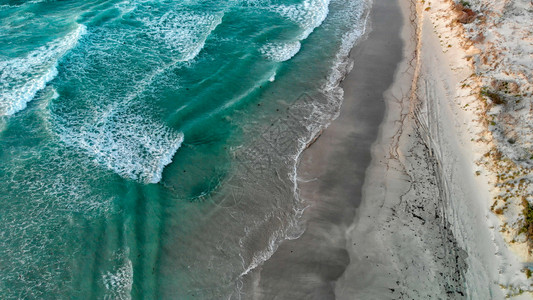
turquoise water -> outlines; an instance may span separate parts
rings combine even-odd
[[[366,3],[348,0],[120,1],[0,1],[0,299],[73,299],[246,298],[246,274],[270,256],[281,239],[297,237],[301,230],[298,218],[306,204],[298,198],[294,171],[295,161],[307,142],[336,115],[342,95],[336,85],[348,68],[344,56],[364,30]]]

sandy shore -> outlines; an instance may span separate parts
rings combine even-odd
[[[450,26],[456,19],[452,1],[434,4],[422,2],[375,0],[371,14],[372,29],[367,38],[353,49],[351,57],[355,62],[354,69],[343,81],[345,96],[340,115],[303,155],[298,171],[301,195],[311,205],[303,215],[308,228],[299,239],[283,242],[277,251],[254,275],[254,298],[279,299],[421,299],[437,298],[458,299],[502,299],[506,296],[528,297],[529,282],[524,273],[524,265],[510,250],[499,231],[498,219],[490,210],[490,184],[488,176],[479,176],[481,171],[476,161],[485,149],[476,142],[485,129],[475,110],[477,95],[470,87],[473,71],[471,57],[480,53],[463,45],[464,41],[451,34]]]
[[[379,127],[385,114],[385,105],[383,94],[392,83],[397,65],[401,61],[403,42],[400,36],[400,29],[404,21],[398,3],[385,0],[375,0],[371,14],[371,31],[366,39],[359,43],[351,52],[351,58],[355,63],[353,69],[341,83],[345,93],[340,115],[303,154],[298,172],[300,180],[299,184],[301,195],[310,205],[303,217],[306,223],[306,231],[300,238],[283,242],[273,256],[258,270],[255,294],[256,298],[305,299],[329,299],[334,298],[335,281],[341,276],[350,262],[346,241],[346,232],[355,217],[355,211],[361,200],[365,172],[371,161],[371,147],[378,135]]]
[[[476,105],[477,98],[475,92],[466,93],[465,88],[474,71],[470,59],[472,51],[456,36],[449,34],[456,18],[452,2],[433,4],[424,2],[415,4],[401,1],[405,18],[413,21],[404,26],[402,33],[405,43],[404,58],[397,71],[394,82],[384,95],[387,111],[378,140],[372,150],[372,162],[367,171],[363,188],[363,200],[358,209],[355,221],[348,231],[347,242],[351,263],[337,283],[336,296],[340,299],[423,299],[433,298],[464,299],[502,299],[507,296],[528,297],[529,282],[524,273],[524,266],[509,249],[498,229],[496,216],[490,211],[490,185],[486,177],[481,176],[476,160],[484,151],[476,141],[485,130],[477,115],[465,107]],[[434,13],[437,7],[441,16],[449,25],[441,29]],[[449,39],[443,42],[445,34]]]

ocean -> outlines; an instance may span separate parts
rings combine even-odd
[[[299,196],[296,168],[300,153],[337,114],[343,98],[339,83],[351,67],[347,53],[366,31],[369,3],[362,0],[273,0],[91,1],[69,0],[0,1],[0,299],[245,299],[251,283],[245,276],[270,257],[282,240],[297,238],[304,230],[299,218],[307,205]]]

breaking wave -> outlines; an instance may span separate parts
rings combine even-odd
[[[132,262],[128,259],[124,259],[123,265],[114,272],[108,272],[103,275],[103,279],[104,285],[108,291],[108,295],[106,295],[106,299],[110,299],[127,300],[131,299],[131,292],[133,284],[133,267]]]
[[[49,81],[56,77],[57,73],[57,64],[59,60],[64,54],[75,46],[80,38],[86,31],[85,26],[79,25],[76,30],[61,38],[55,40],[30,52],[26,57],[11,59],[0,61],[0,115],[11,115],[26,108],[28,102],[34,98],[38,91],[44,88]]]
[[[301,46],[300,42],[295,42],[291,43],[270,43],[263,46],[260,51],[265,57],[271,60],[280,62],[289,60],[290,59],[299,52]]]
[[[76,127],[63,126],[59,127],[59,137],[65,143],[83,150],[86,154],[95,159],[97,163],[113,171],[123,177],[147,183],[156,183],[160,181],[164,167],[169,164],[183,141],[184,135],[171,129],[163,124],[153,123],[139,115],[125,114],[112,111],[104,114],[104,119],[94,122],[88,121]],[[68,124],[68,120],[63,120],[58,123]]]
[[[145,17],[142,20],[148,29],[147,34],[151,37],[159,41],[163,42],[164,47],[173,52],[177,52],[178,57],[177,61],[189,61],[195,58],[200,52],[204,46],[206,40],[209,35],[222,21],[222,15],[204,13],[178,12],[171,11],[166,13],[162,16],[157,18],[151,18]]]
[[[296,37],[297,41],[286,43],[269,43],[263,46],[259,51],[268,59],[280,62],[289,60],[299,52],[301,45],[300,41],[304,40],[318,27],[319,27],[326,18],[329,12],[329,8],[330,0],[305,0],[304,3],[291,5],[279,5],[270,7],[269,10],[273,11],[299,25],[302,30],[302,32]]]
[[[314,30],[316,28],[321,25],[326,18],[329,12],[329,8],[330,0],[305,0],[302,4],[273,6],[272,10],[298,24],[304,31],[299,35],[298,40],[305,40]]]

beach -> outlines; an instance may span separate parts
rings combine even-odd
[[[474,70],[470,57],[479,52],[465,45],[459,29],[451,27],[457,19],[452,1],[436,5],[403,1],[385,1],[375,0],[372,7],[368,37],[357,44],[350,56],[354,61],[353,70],[343,79],[344,98],[339,116],[301,156],[298,173],[300,195],[309,205],[303,216],[307,228],[299,239],[283,241],[275,254],[255,272],[254,298],[265,299],[283,298],[338,299],[424,299],[432,297],[454,299],[501,299],[506,296],[529,300],[528,283],[521,260],[509,247],[500,234],[497,217],[490,211],[490,181],[487,176],[479,176],[481,170],[477,160],[485,148],[478,142],[480,133],[484,132],[482,122],[474,107],[478,106],[474,88],[465,85]]]
[[[304,234],[297,239],[284,241],[273,256],[262,265],[257,275],[258,284],[253,294],[260,298],[271,299],[277,297],[298,299],[304,297],[315,299],[330,299],[335,297],[335,283],[344,272],[350,261],[347,244],[346,233],[355,216],[357,207],[361,204],[363,184],[366,172],[371,160],[371,146],[376,141],[380,125],[384,118],[386,107],[383,94],[393,82],[394,75],[401,60],[404,43],[400,35],[400,29],[406,24],[397,1],[376,0],[372,5],[367,36],[354,47],[349,58],[354,61],[353,69],[344,79],[341,86],[344,90],[344,98],[339,116],[302,155],[298,169],[299,188],[303,199],[307,200],[309,205],[303,216],[306,227]]]

